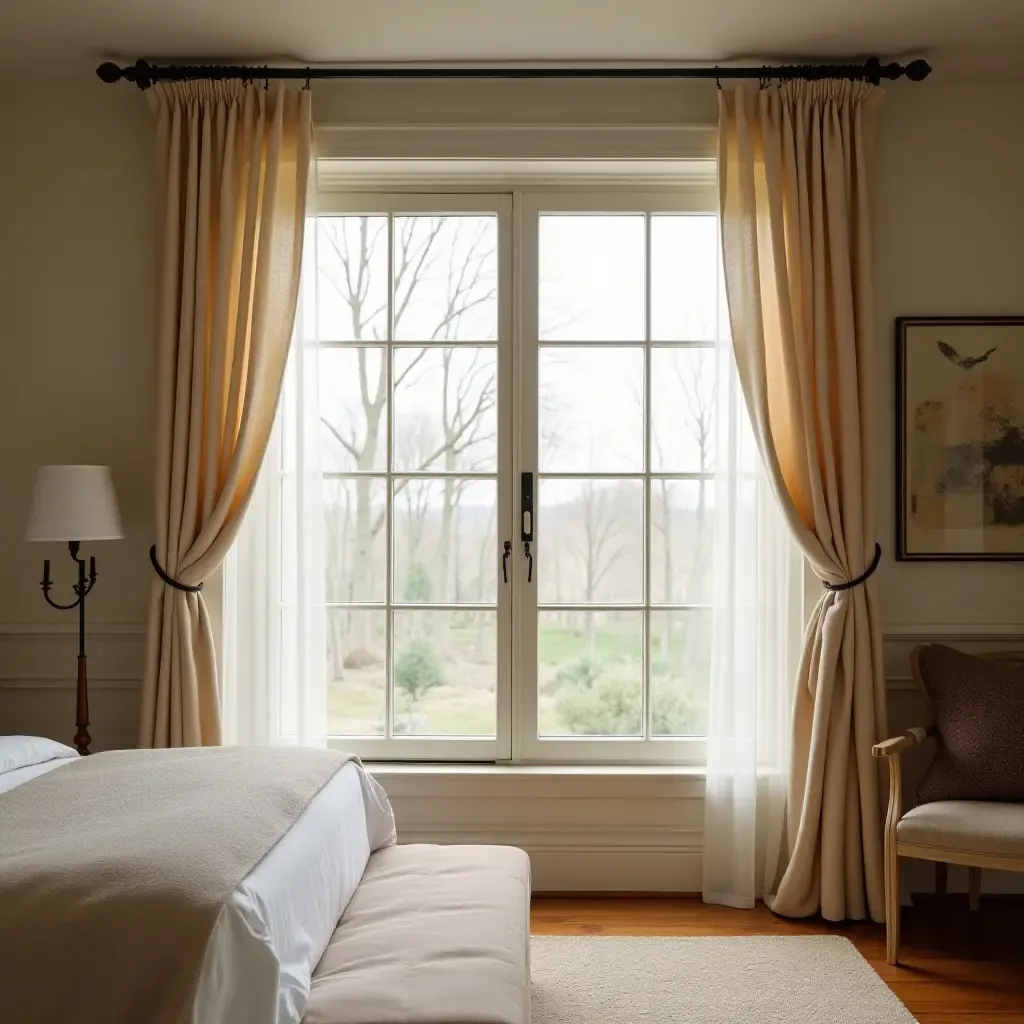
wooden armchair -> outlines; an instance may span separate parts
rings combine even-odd
[[[884,834],[884,859],[888,964],[897,964],[900,938],[900,856],[931,861],[936,864],[936,892],[945,895],[948,864],[967,866],[969,870],[969,900],[972,911],[979,907],[982,869],[986,868],[1024,872],[1024,804],[963,801],[945,801],[923,804],[904,813],[902,805],[902,775],[901,756],[903,752],[924,742],[934,727],[911,729],[872,747],[874,756],[887,759],[889,768],[889,802]],[[914,647],[910,657],[912,673],[927,703],[928,697],[921,674],[919,660],[922,647]],[[989,660],[1024,661],[1024,650],[979,655]]]

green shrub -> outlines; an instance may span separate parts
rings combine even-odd
[[[640,666],[634,663],[605,665],[594,659],[584,656],[562,666],[556,675],[555,706],[560,723],[573,735],[610,736],[640,735],[641,731]],[[689,735],[702,732],[701,710],[692,696],[682,691],[668,678],[655,682],[652,664],[652,734],[656,736]]]
[[[595,668],[591,659],[582,658],[578,661],[588,663],[587,672],[580,671],[580,681],[569,681],[559,688],[556,698],[556,707],[559,719],[572,735],[618,736],[639,734],[640,730],[640,694],[636,679],[630,678],[630,673],[601,672],[600,667]]]
[[[421,561],[412,561],[409,566],[404,588],[403,597],[406,602],[415,603],[425,603],[431,600],[433,587],[429,570]]]
[[[412,637],[396,656],[394,667],[394,676],[395,686],[406,695],[411,704],[415,704],[429,691],[444,684],[446,680],[442,662],[430,640],[424,637]]]
[[[702,734],[704,730],[699,709],[697,703],[691,695],[680,690],[670,680],[657,684],[652,680],[651,696],[652,702],[652,736],[681,736]]]
[[[602,669],[602,664],[600,660],[592,656],[585,654],[561,665],[556,672],[554,679],[555,685],[559,691],[566,686],[578,686],[589,690],[600,676]]]

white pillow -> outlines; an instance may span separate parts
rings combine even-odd
[[[0,735],[0,774],[21,768],[40,764],[56,759],[79,756],[76,750],[58,742],[42,737],[11,735]]]

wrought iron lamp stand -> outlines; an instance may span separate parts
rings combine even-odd
[[[79,557],[80,541],[69,541],[68,546],[71,557],[78,565],[78,582],[72,587],[77,599],[69,604],[61,604],[51,600],[50,593],[53,584],[50,578],[50,559],[44,560],[44,574],[41,586],[46,602],[57,610],[79,609],[79,641],[77,677],[76,732],[74,742],[79,754],[88,756],[91,737],[88,730],[89,722],[87,663],[85,648],[85,600],[95,583],[97,576],[94,557],[90,557],[88,575],[86,571],[85,560]]]

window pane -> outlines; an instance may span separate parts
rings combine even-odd
[[[651,697],[652,736],[706,736],[711,653],[711,613],[709,609],[694,610],[651,613],[650,689]]]
[[[374,347],[356,347],[343,349],[323,349],[319,356],[319,398],[322,427],[320,460],[322,468],[328,472],[381,471],[386,468],[387,446],[387,390],[385,349]]]
[[[497,377],[497,351],[492,347],[448,347],[444,348],[397,348],[394,353],[395,409],[394,461],[396,470],[494,472],[497,467],[496,385]]]
[[[396,339],[416,341],[443,340],[493,340],[497,338],[498,227],[494,215],[399,216],[394,221],[394,318]]]
[[[297,602],[299,565],[299,550],[296,517],[296,480],[294,475],[284,475],[281,479],[281,486],[279,512],[280,535],[279,562],[278,569],[279,575],[280,599],[283,604],[291,605]]]
[[[328,705],[327,730],[329,735],[383,736],[386,711],[386,667],[385,612],[350,609],[328,609],[326,622],[327,636]]]
[[[493,481],[449,477],[444,479],[397,479],[394,483],[393,515],[394,519],[393,544],[395,579],[394,601],[401,603],[494,603],[496,599],[496,553],[497,483]]]
[[[636,348],[595,348],[543,347],[539,353],[539,407],[540,469],[544,472],[641,472],[644,464],[644,351]]]
[[[652,349],[652,462],[654,471],[679,472],[713,472],[715,463],[716,352],[712,349],[699,348]]]
[[[712,601],[712,573],[714,540],[713,517],[714,481],[687,481],[653,478],[651,482],[651,599],[653,604],[704,604]]]
[[[387,218],[383,216],[328,216],[318,218],[317,249],[316,256],[319,268],[319,293],[315,300],[318,310],[317,321],[320,341],[383,340],[387,333],[387,297],[388,283],[387,260]]]
[[[652,340],[685,341],[716,340],[719,330],[719,312],[725,320],[725,306],[719,307],[719,242],[717,217],[710,215],[656,215],[651,217],[651,292]]]
[[[541,215],[539,224],[539,339],[544,340],[585,341],[641,341],[645,339],[645,229],[643,215]]]
[[[539,612],[538,726],[541,736],[642,736],[643,645],[642,612],[596,612],[562,610]]]
[[[298,653],[298,632],[296,608],[292,605],[284,605],[279,610],[279,677],[284,679],[284,668],[291,672],[291,667],[297,664]],[[298,718],[294,687],[282,686],[278,690],[279,732],[285,736],[296,736]]]
[[[643,488],[640,480],[569,480],[543,479],[540,483],[538,507],[538,580],[540,602],[546,604],[641,603],[643,599]]]
[[[280,448],[279,469],[284,472],[294,472],[297,462],[296,432],[298,413],[297,405],[293,397],[294,384],[294,361],[290,359],[287,364],[282,384],[282,392],[280,397],[276,440],[277,438]]]
[[[496,728],[496,676],[497,670],[496,613],[489,611],[456,611],[424,610],[394,612],[394,735],[469,736],[494,737]]]
[[[329,479],[323,482],[326,601],[333,603],[360,602],[384,602],[386,598],[386,479],[362,478],[345,480]]]

